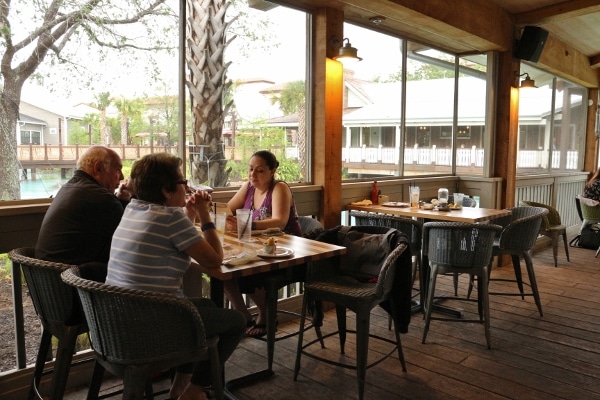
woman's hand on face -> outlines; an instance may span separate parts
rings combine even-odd
[[[212,204],[212,198],[209,192],[199,190],[189,196],[186,202],[186,209],[189,211],[193,211],[198,214],[199,214],[203,211],[209,212]]]

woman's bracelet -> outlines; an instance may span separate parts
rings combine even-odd
[[[202,224],[201,228],[202,232],[212,229],[216,229],[214,222],[207,222],[209,223]]]

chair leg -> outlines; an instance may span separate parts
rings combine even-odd
[[[314,328],[322,349],[325,349],[325,345],[322,333],[320,328],[322,327],[324,317],[322,303],[321,301],[314,301],[312,304],[312,325]],[[305,329],[307,328],[302,328]]]
[[[339,337],[340,343],[340,350],[341,354],[345,354],[346,330],[346,308],[342,306],[336,305],[336,310],[338,330]]]
[[[62,336],[63,336],[58,342],[58,346],[56,354],[56,358],[52,380],[52,399],[59,399],[63,397],[67,382],[71,363],[75,349],[79,328],[79,326],[71,326],[66,328]]]
[[[96,360],[95,363],[91,381],[86,400],[93,400],[98,399],[98,397],[104,375],[105,370],[103,366]]]
[[[303,341],[304,329],[305,327],[306,311],[308,304],[308,296],[306,292],[303,299],[301,315],[300,320],[300,325],[299,329],[297,351],[294,372],[294,381],[296,381],[299,373],[301,360]]]
[[[36,396],[36,388],[39,386],[43,372],[44,367],[48,353],[50,349],[51,342],[52,336],[46,329],[43,329],[35,365],[33,377],[28,396],[28,400],[33,400]]]
[[[524,300],[524,291],[522,277],[520,263],[519,256],[517,255],[512,255],[511,257],[516,280],[519,291],[523,300]]]
[[[530,250],[523,253],[523,255],[525,262],[531,287],[536,304],[539,311],[540,316],[543,316],[541,302],[538,290],[532,259]]]
[[[395,327],[395,334],[397,346],[398,356],[401,363],[402,368],[403,372],[407,372],[404,356],[402,347],[400,334],[399,330]]]
[[[481,277],[478,278],[478,303],[481,304],[483,315],[487,348],[490,349],[491,347],[490,319],[489,298],[488,288],[489,276],[489,267],[483,267]]]
[[[568,262],[570,262],[568,246],[568,243],[566,231],[562,233],[564,245],[566,257]]]
[[[364,392],[366,376],[366,369],[368,354],[370,310],[358,310],[356,317],[356,330],[357,334],[356,341],[356,359],[357,379],[359,395],[359,400],[362,400],[364,396]]]
[[[277,293],[278,289],[270,286],[265,288],[266,292],[266,311],[267,333],[267,343],[268,365],[268,369],[272,370],[273,361],[274,355],[275,337],[277,326]]]
[[[430,276],[429,285],[428,289],[427,296],[424,306],[425,313],[424,315],[425,323],[423,331],[422,342],[424,345],[430,324],[431,313],[433,309],[433,301],[434,295],[437,276],[437,268],[434,264],[430,269]]]
[[[212,378],[212,383],[216,400],[224,400],[224,387],[222,367],[217,347],[209,347],[208,352],[210,361]]]
[[[557,234],[553,234],[551,237],[552,242],[552,246],[554,262],[555,267],[557,267],[558,251],[558,236]]]
[[[458,295],[458,291],[459,273],[454,273],[453,276],[454,294],[455,297],[459,296]]]
[[[146,389],[148,382],[146,378],[142,369],[134,366],[129,366],[126,370],[123,379],[123,399],[134,400],[140,400],[144,399],[144,393]]]

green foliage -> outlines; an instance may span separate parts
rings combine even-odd
[[[296,159],[287,159],[285,154],[286,144],[286,133],[284,129],[272,127],[261,127],[259,122],[251,126],[244,129],[238,133],[235,139],[235,143],[236,159],[239,155],[239,161],[229,161],[226,167],[232,169],[230,176],[230,182],[241,182],[247,180],[248,176],[248,164],[251,157],[254,152],[265,149],[271,151],[277,158],[280,164],[277,171],[276,177],[287,182],[296,182],[301,180],[302,176],[299,164]]]
[[[287,83],[285,87],[282,91],[279,98],[276,97],[272,97],[272,104],[279,103],[279,108],[286,115],[293,114],[299,111],[299,108],[305,104],[306,86],[304,80],[299,80]]]
[[[7,252],[2,254],[0,254],[0,280],[6,279],[10,277],[11,275],[10,261],[9,261]]]
[[[123,175],[125,178],[126,179],[130,176],[132,165],[133,167],[134,160],[123,160],[123,166],[122,171]]]

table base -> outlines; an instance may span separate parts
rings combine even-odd
[[[257,382],[258,381],[267,380],[275,375],[272,369],[263,369],[265,370],[258,371],[226,382],[224,386],[224,395],[226,399],[237,400],[237,398],[231,391],[232,389],[246,386]]]

